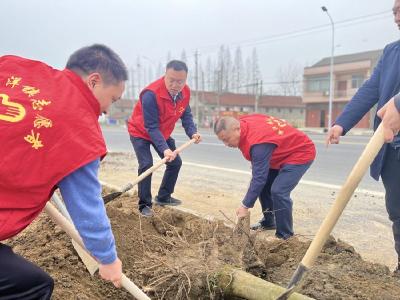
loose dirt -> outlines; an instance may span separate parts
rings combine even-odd
[[[193,181],[191,188],[201,190],[201,197],[209,195],[209,201],[215,201],[214,213],[219,215],[219,219],[213,217],[203,218],[187,211],[194,207],[176,209],[155,207],[155,216],[151,218],[143,218],[137,212],[137,198],[135,192],[120,197],[107,205],[107,212],[110,218],[116,240],[119,255],[122,261],[125,274],[153,299],[223,299],[224,295],[215,283],[220,268],[227,264],[234,266],[271,282],[285,286],[308,248],[310,241],[307,237],[298,235],[286,241],[275,239],[272,232],[252,232],[248,243],[238,243],[232,227],[235,220],[233,214],[221,213],[223,207],[217,201],[225,196],[213,197],[219,193],[223,193],[220,186],[201,186],[200,182]],[[22,233],[7,242],[18,253],[37,264],[49,273],[55,280],[55,289],[53,299],[133,299],[124,289],[115,289],[111,283],[103,282],[97,274],[91,277],[75,252],[69,239],[58,226],[53,223],[46,214],[42,215]],[[299,292],[317,299],[399,299],[400,291],[399,279],[392,276],[389,268],[383,265],[364,261],[360,255],[347,243],[331,238],[324,248],[314,267],[305,279]],[[132,173],[117,172],[120,168],[131,169],[133,160],[128,160],[126,155],[113,155],[113,159],[102,164],[101,175],[103,180],[111,179],[121,187],[121,181],[127,183]],[[185,199],[196,201],[199,194],[188,194]],[[161,175],[155,174],[155,182],[159,181]],[[212,180],[213,174],[209,174],[208,179]],[[110,189],[105,189],[104,193],[109,193]],[[226,194],[230,195],[229,189]]]

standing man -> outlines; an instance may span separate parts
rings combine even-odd
[[[379,111],[387,102],[387,106],[381,110],[382,117],[386,109],[393,112],[394,101],[388,101],[393,97],[400,92],[400,41],[396,41],[386,46],[380,59],[371,76],[361,87],[346,106],[329,131],[326,140],[327,144],[338,144],[340,136],[344,135],[376,104]],[[390,144],[385,144],[380,151],[371,166],[370,172],[372,177],[376,180],[381,176],[386,191],[385,200],[389,219],[393,222],[392,226],[395,244],[395,248],[399,258],[400,256],[400,147],[400,136],[396,135]],[[400,0],[395,0],[393,8],[393,13],[396,25],[400,28]],[[391,137],[389,132],[387,122],[384,122],[386,140],[390,141]],[[375,131],[381,121],[379,117],[375,116],[374,127]],[[399,263],[396,272],[400,272],[400,258]]]
[[[132,115],[128,122],[128,128],[131,142],[135,151],[139,166],[138,173],[139,175],[148,169],[153,166],[153,158],[150,149],[151,144],[161,158],[166,157],[168,162],[158,194],[155,199],[155,203],[159,205],[179,205],[182,201],[171,197],[175,186],[182,163],[180,156],[176,152],[175,140],[171,136],[177,121],[181,119],[183,127],[188,137],[196,139],[196,143],[200,142],[201,138],[196,129],[189,104],[190,96],[190,89],[186,84],[188,69],[184,62],[176,60],[171,60],[166,67],[166,72],[164,76],[147,86],[141,93]],[[138,184],[139,204],[139,210],[142,215],[148,217],[152,216],[151,174]]]
[[[114,238],[101,195],[101,187],[97,177],[100,161],[107,151],[98,121],[99,114],[108,110],[111,103],[119,99],[124,90],[127,73],[125,66],[117,54],[104,45],[95,45],[78,50],[71,55],[64,70],[59,71],[41,62],[14,56],[4,56],[0,57],[0,198],[0,241],[15,236],[33,221],[41,211],[58,186],[74,224],[80,234],[87,249],[100,263],[99,273],[102,278],[111,281],[117,287],[121,285],[122,265],[117,255]],[[54,283],[51,277],[38,267],[13,252],[9,246],[0,243],[0,295],[8,299],[50,299]]]
[[[253,225],[252,229],[276,230],[276,238],[287,239],[294,235],[293,225],[291,192],[296,186],[315,158],[316,153],[314,144],[305,134],[289,125],[286,121],[265,115],[254,114],[242,117],[238,120],[232,117],[223,117],[217,120],[214,126],[214,132],[225,145],[230,147],[239,148],[245,158],[251,162],[252,170],[252,178],[247,192],[236,212],[238,217],[242,217],[248,215],[248,210],[254,206],[255,201],[259,198],[264,216],[258,224]]]

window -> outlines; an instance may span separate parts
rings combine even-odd
[[[353,89],[357,89],[357,88],[361,87],[364,81],[364,75],[360,74],[354,74],[356,75],[352,75],[352,87]]]
[[[329,91],[329,86],[330,82],[329,80],[329,76],[325,76],[323,77],[309,77],[306,82],[307,91],[312,92],[318,92]]]

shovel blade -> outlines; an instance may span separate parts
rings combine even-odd
[[[118,197],[123,193],[121,192],[114,192],[112,193],[111,193],[103,197],[104,204],[106,204],[111,201]]]
[[[293,292],[294,293],[295,286],[292,287],[288,289],[276,298],[276,300],[287,300],[290,296]]]
[[[277,297],[276,300],[285,300],[289,298],[291,294],[293,294],[295,290],[299,284],[305,274],[307,273],[308,269],[306,266],[301,263],[300,263],[297,268],[292,277],[288,285],[287,290]]]

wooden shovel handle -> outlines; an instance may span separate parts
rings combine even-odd
[[[45,210],[53,220],[57,224],[78,244],[84,249],[86,249],[81,238],[79,234],[71,223],[54,207],[54,205],[47,201],[45,208]],[[132,295],[139,300],[150,300],[150,298],[142,291],[131,281],[122,273],[121,283],[124,288]]]
[[[163,165],[167,162],[166,158],[163,158],[152,166],[152,167],[148,169],[137,177],[133,182],[129,183],[122,188],[120,192],[124,193],[132,188],[141,181]],[[184,149],[188,147],[196,141],[195,139],[190,140],[179,147],[175,150],[179,153],[183,151]]]
[[[382,124],[381,126],[380,124],[376,131],[366,146],[362,154],[353,168],[339,192],[332,206],[320,227],[301,262],[306,268],[310,268],[314,263],[322,248],[354,192],[359,183],[376,156],[384,144],[384,137]]]

